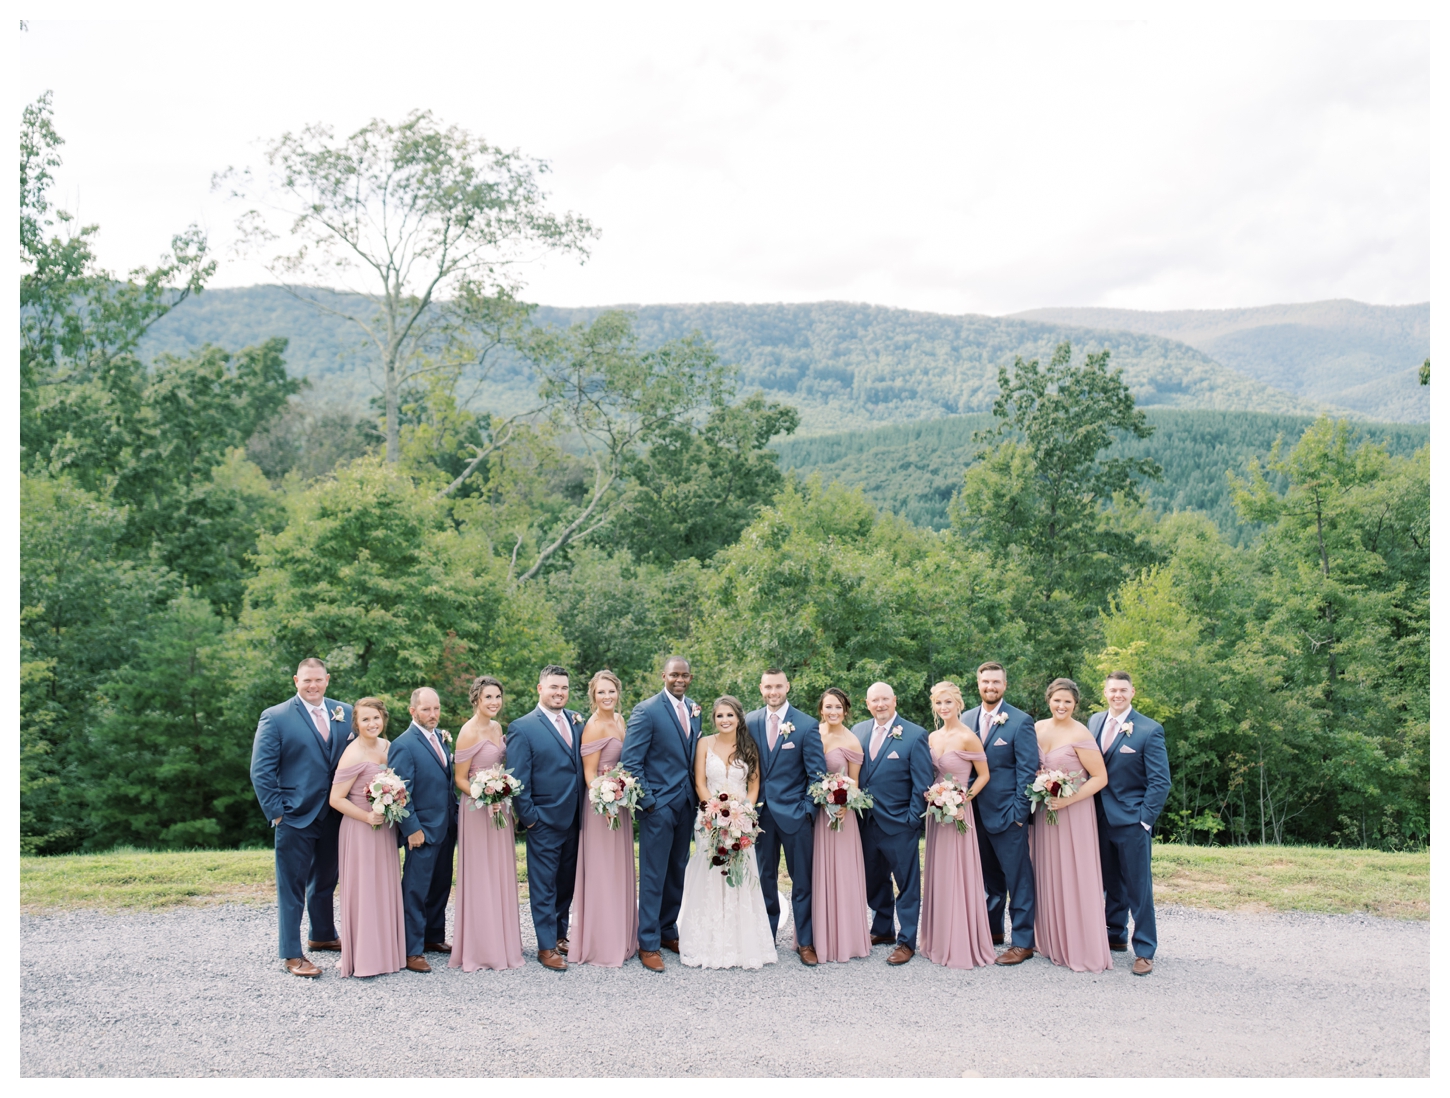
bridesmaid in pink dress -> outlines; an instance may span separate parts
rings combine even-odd
[[[925,858],[919,933],[921,953],[930,961],[950,968],[963,969],[995,964],[977,836],[970,830],[960,834],[955,825],[926,820]],[[983,746],[976,734],[959,720],[965,704],[957,684],[945,680],[931,689],[932,707],[941,725],[929,738],[936,781],[949,775],[964,787],[975,769],[975,778],[967,789],[970,798],[979,794],[990,778]],[[973,817],[968,805],[969,826]]]
[[[814,825],[812,885],[812,925],[817,958],[821,961],[842,961],[869,956],[871,951],[862,848],[856,812],[819,805]],[[834,687],[826,689],[819,704],[820,732],[827,769],[832,773],[844,773],[856,783],[864,756],[860,742],[846,724],[851,706],[846,693]],[[831,818],[841,818],[840,830],[830,829]]]
[[[617,968],[636,953],[638,922],[633,824],[629,810],[620,810],[618,829],[610,830],[606,816],[594,812],[585,793],[576,876],[570,961]],[[598,775],[613,768],[621,758],[626,724],[617,711],[621,695],[621,682],[610,670],[601,670],[591,679],[588,689],[593,711],[582,732],[581,743],[586,788]]]
[[[1036,947],[1056,964],[1078,971],[1101,972],[1111,967],[1106,921],[1094,794],[1108,782],[1101,751],[1086,727],[1072,717],[1081,696],[1074,681],[1060,677],[1049,686],[1046,697],[1053,718],[1035,724],[1039,746],[1039,769],[1057,769],[1075,775],[1080,787],[1071,797],[1050,799],[1047,806],[1057,812],[1057,824],[1049,824],[1047,811],[1039,808],[1034,815],[1029,836],[1036,893]]]
[[[389,741],[381,737],[389,721],[384,702],[368,696],[355,703],[352,716],[356,738],[343,750],[334,778],[328,803],[343,815],[339,831],[339,927],[341,955],[337,964],[339,975],[364,977],[400,971],[407,963],[397,829],[371,808],[365,790],[375,775],[386,767]]]
[[[506,827],[497,827],[489,808],[474,809],[469,778],[478,771],[506,763],[502,726],[494,719],[503,707],[503,685],[493,676],[478,676],[469,688],[474,714],[459,731],[454,756],[456,785],[463,794],[459,802],[457,884],[455,895],[454,933],[449,965],[470,972],[483,968],[498,970],[523,967],[514,827],[511,811],[505,808]]]

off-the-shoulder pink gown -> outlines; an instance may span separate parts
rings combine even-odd
[[[460,797],[457,846],[458,852],[453,941],[449,967],[460,967],[469,972],[484,968],[498,970],[523,966],[519,911],[519,895],[512,811],[505,809],[506,827],[497,827],[488,808],[473,809],[471,796]],[[455,761],[468,761],[469,776],[505,761],[505,747],[486,739],[455,753]]]
[[[871,947],[862,848],[856,812],[846,811],[839,831],[830,829],[830,817],[825,807],[819,806],[814,824],[812,888],[812,923],[815,948],[819,961],[842,961],[869,956]],[[827,769],[833,773],[847,773],[848,763],[860,763],[864,757],[863,751],[837,747],[825,755]]]
[[[620,809],[618,829],[610,830],[607,817],[594,811],[587,801],[586,792],[576,873],[569,960],[605,967],[619,967],[637,952],[638,919],[632,817],[628,809]],[[581,755],[599,754],[598,772],[603,773],[617,765],[622,753],[622,740],[613,735],[582,744]]]
[[[339,932],[342,952],[337,963],[339,975],[364,977],[399,971],[406,965],[406,944],[397,833],[394,824],[384,824],[374,830],[371,825],[345,816],[339,828]],[[336,771],[334,784],[354,778],[347,800],[366,811],[372,811],[366,793],[368,783],[384,766],[368,761]]]
[[[1029,836],[1035,887],[1035,934],[1037,948],[1056,964],[1078,971],[1100,972],[1112,966],[1107,936],[1103,888],[1094,797],[1089,797],[1057,812],[1057,824],[1049,824],[1047,811],[1040,807],[1034,814]],[[1076,771],[1079,786],[1088,779],[1076,748],[1097,750],[1097,745],[1089,738],[1039,754],[1040,769],[1058,769],[1070,774]]]
[[[997,958],[991,939],[978,840],[973,832],[960,833],[954,823],[943,824],[927,818],[919,940],[921,952],[928,960],[947,967],[962,969],[993,964]],[[933,756],[937,781],[949,775],[966,789],[975,777],[973,762],[986,759],[984,753],[957,750]],[[972,812],[969,805],[967,820],[972,823]]]

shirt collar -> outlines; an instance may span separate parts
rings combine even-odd
[[[322,711],[325,715],[326,711],[326,698],[315,705],[306,701],[300,694],[296,695],[300,703],[310,712]]]
[[[885,729],[889,730],[894,724],[897,718],[897,714],[893,712],[885,724],[875,723],[875,719],[873,716],[874,730]]]
[[[546,707],[540,702],[536,707],[550,722],[563,715],[564,710],[553,711]]]
[[[1114,714],[1110,708],[1108,719],[1117,719],[1120,723],[1126,721],[1132,711],[1131,705],[1120,714]]]
[[[789,701],[781,705],[778,709],[767,706],[767,713],[783,720],[789,708]]]
[[[981,714],[989,716],[993,716],[1001,709],[1002,701],[1000,698],[999,701],[990,706],[985,703],[981,703]]]

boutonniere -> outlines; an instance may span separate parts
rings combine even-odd
[[[578,712],[572,713],[571,718],[573,724],[577,726],[583,723],[583,718]]]
[[[779,734],[782,738],[787,737],[795,731],[795,727],[792,722],[787,721],[781,723],[778,730]]]
[[[344,710],[342,706],[338,705],[332,710],[331,719],[334,722],[342,722],[344,719]]]
[[[696,703],[692,703],[690,714],[691,718],[696,718],[700,717],[702,711],[700,706]]]
[[[902,738],[903,730],[901,726],[897,725],[892,728],[888,735],[889,738],[898,740]]]
[[[1125,736],[1131,736],[1133,729],[1133,723],[1131,721],[1120,724],[1120,733]]]
[[[447,745],[451,745],[452,741],[452,736],[447,730],[440,727],[436,730],[442,741]]]
[[[1000,726],[1005,724],[1008,719],[1007,714],[999,711],[999,712],[993,715],[992,722],[993,726]]]

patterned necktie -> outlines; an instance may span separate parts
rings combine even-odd
[[[572,749],[573,743],[571,735],[569,731],[562,713],[556,713],[554,717],[555,724],[567,747]]]
[[[1116,734],[1119,726],[1119,719],[1115,716],[1110,716],[1105,723],[1104,730],[1101,741],[1101,745],[1102,751],[1106,753]]]
[[[779,716],[772,712],[769,717],[769,726],[768,733],[770,750],[773,751],[776,747],[779,730]]]
[[[314,721],[315,727],[325,743],[329,742],[329,730],[328,725],[323,708],[319,707],[311,708],[311,713]]]

